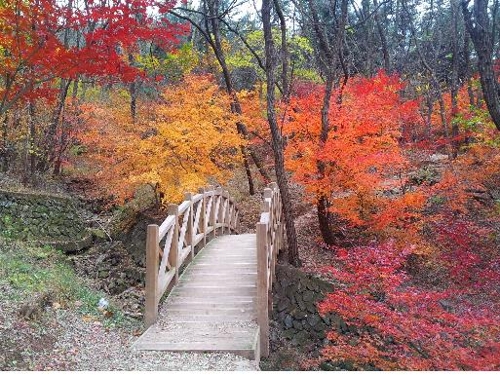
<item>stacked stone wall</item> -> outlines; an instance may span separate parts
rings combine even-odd
[[[78,203],[73,199],[50,195],[0,191],[0,236],[25,241],[33,241],[39,243],[52,244],[59,247],[65,252],[77,251],[91,243],[92,237],[87,231],[83,221],[79,214]]]
[[[272,317],[281,327],[283,336],[291,340],[298,345],[305,345],[314,342],[319,343],[325,341],[326,333],[332,328],[342,331],[347,329],[345,322],[336,314],[330,313],[325,316],[321,316],[318,311],[317,304],[324,299],[327,294],[333,290],[333,286],[327,282],[316,277],[303,272],[290,266],[278,264],[276,268],[276,281],[273,288],[273,308]]]

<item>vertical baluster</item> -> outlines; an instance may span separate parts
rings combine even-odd
[[[178,205],[170,204],[168,207],[168,215],[174,215],[174,222],[172,230],[173,230],[173,235],[169,257],[169,261],[171,265],[175,268],[175,272],[174,285],[178,283],[179,275],[178,247],[179,233],[179,220]]]
[[[194,212],[193,197],[191,193],[185,193],[185,200],[190,201],[189,214],[187,231],[186,232],[186,242],[191,249],[189,262],[193,260],[194,256],[194,248],[193,244],[194,240],[194,233],[196,233],[195,229],[193,228]]]
[[[225,196],[226,191],[221,191],[220,199],[219,212],[218,217],[218,221],[221,225],[221,235],[224,235],[225,230],[224,223],[224,215],[225,209],[224,207],[226,203],[226,194]]]
[[[155,323],[157,319],[158,309],[157,303],[159,262],[159,229],[158,225],[148,225],[147,229],[146,248],[146,268],[145,291],[145,324],[146,328]]]
[[[222,192],[220,187],[218,187],[218,188],[214,190],[213,203],[211,214],[212,224],[214,228],[213,233],[214,231],[214,239],[217,235],[217,224],[219,221],[220,208],[221,192]]]
[[[201,225],[201,231],[203,234],[203,247],[206,246],[207,240],[207,233],[206,235],[208,223],[206,212],[207,207],[206,206],[206,200],[207,200],[206,196],[206,192],[205,188],[200,188],[199,191],[200,194],[204,194],[201,202],[202,206],[201,213],[200,221]]]
[[[230,225],[230,196],[229,191],[225,190],[226,196],[226,206],[224,216],[224,222],[226,229],[227,227],[228,234],[231,234]]]

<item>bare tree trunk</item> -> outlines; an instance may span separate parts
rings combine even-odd
[[[324,147],[332,130],[330,125],[329,116],[334,85],[336,66],[338,62],[343,63],[341,53],[345,27],[347,16],[347,0],[342,0],[341,7],[341,15],[337,22],[333,31],[327,32],[321,22],[317,8],[314,0],[309,0],[309,4],[315,33],[318,40],[319,57],[323,62],[323,68],[326,76],[325,89],[321,111],[321,128],[318,145],[321,150]],[[317,195],[317,209],[318,221],[323,240],[330,245],[335,244],[335,232],[332,227],[333,219],[330,209],[331,204],[329,197],[322,193]],[[316,165],[318,179],[323,179],[325,175],[326,164],[321,160],[317,160]],[[341,93],[337,99],[337,105],[341,106],[342,102]],[[330,45],[330,36],[334,31],[335,37]],[[348,76],[346,75],[342,86],[344,86]]]
[[[470,53],[470,36],[467,30],[465,31],[464,44],[464,53],[466,73],[467,86],[467,90],[469,99],[469,104],[472,106],[476,106],[473,87],[472,86],[471,70]]]
[[[5,112],[2,116],[2,144],[3,142],[1,155],[2,159],[2,172],[7,172],[9,168],[8,147],[8,125],[9,115],[8,117],[9,112]]]
[[[489,112],[492,119],[498,130],[500,130],[500,88],[493,69],[493,61],[492,57],[493,51],[493,38],[490,26],[490,21],[488,13],[488,0],[474,0],[474,5],[472,13],[468,10],[468,0],[461,0],[462,11],[466,26],[474,45],[478,58],[478,67],[483,95]]]
[[[380,37],[383,56],[384,62],[384,70],[385,70],[387,74],[389,74],[391,70],[390,60],[390,56],[388,47],[387,40],[384,29],[381,23],[379,15],[379,10],[377,10],[374,15],[374,18],[378,32]],[[374,4],[375,8],[378,8],[378,5],[377,0],[374,0]]]
[[[36,165],[37,153],[35,152],[36,142],[36,124],[35,120],[36,112],[35,104],[31,101],[29,104],[29,138],[30,158],[29,156],[30,164],[30,175],[33,176],[36,170]]]
[[[452,47],[452,69],[450,93],[451,95],[451,117],[452,153],[453,158],[456,158],[458,153],[459,143],[457,139],[459,134],[458,119],[457,120],[458,112],[458,93],[459,89],[458,74],[459,64],[458,23],[458,12],[457,3],[453,0],[452,0],[451,5],[452,25],[451,29]]]
[[[283,138],[277,122],[275,107],[275,50],[272,36],[271,13],[271,0],[262,0],[262,19],[264,32],[266,64],[267,92],[267,115],[272,137],[272,141],[277,181],[281,193],[283,208],[286,224],[286,229],[288,245],[288,261],[295,266],[300,266],[301,262],[299,257],[296,233],[295,228],[292,202],[289,190],[288,181],[284,164],[284,155],[283,151],[284,145]]]

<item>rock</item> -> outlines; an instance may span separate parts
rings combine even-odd
[[[312,302],[311,304],[310,302],[306,304],[306,310],[311,313],[315,313],[317,311],[316,307]]]
[[[320,365],[320,369],[326,371],[338,371],[338,367],[333,365],[331,362],[322,362]]]
[[[433,163],[436,163],[444,161],[449,159],[449,156],[444,154],[434,154],[430,156],[428,160]]]
[[[312,314],[314,315],[310,315],[307,317],[307,321],[311,326],[312,327],[316,326],[317,324],[321,322],[321,318],[316,314]]]
[[[302,300],[302,298],[298,299],[300,300],[296,300],[296,302],[298,306],[300,309],[301,310],[306,310],[306,305]]]
[[[301,320],[307,317],[308,315],[305,311],[298,309],[293,309],[291,313],[292,316],[296,319]]]
[[[314,300],[315,294],[315,293],[309,290],[308,290],[304,292],[302,297],[305,302],[309,302],[313,300]]]
[[[315,331],[320,332],[324,331],[329,328],[328,327],[323,321],[320,321],[318,324],[314,325],[314,329]]]
[[[288,330],[284,330],[282,334],[284,338],[288,339],[292,339],[294,336],[296,332],[296,330],[292,329],[286,329]]]
[[[286,317],[285,315],[284,324],[286,328],[291,328],[293,325],[293,318],[289,315],[287,313]]]
[[[323,321],[326,325],[330,325],[330,317],[327,315],[323,316],[321,316],[321,317]]]
[[[298,330],[302,330],[303,327],[301,322],[296,320],[294,321],[293,322],[293,327]]]
[[[310,337],[309,333],[306,331],[302,330],[302,331],[297,332],[294,338],[299,345],[302,345],[306,343],[306,342]]]
[[[107,235],[106,234],[103,230],[99,229],[91,229],[90,232],[93,236],[94,238],[99,239],[107,239]]]
[[[289,300],[285,299],[280,299],[277,305],[277,310],[280,312],[285,310],[289,308],[290,306]]]
[[[107,278],[109,275],[109,271],[107,270],[99,270],[98,273],[98,278]]]

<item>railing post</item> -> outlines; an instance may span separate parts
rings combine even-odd
[[[237,209],[236,202],[235,204],[233,201],[232,206],[230,221],[230,227],[235,233],[236,229],[236,215]]]
[[[191,262],[194,258],[194,249],[193,242],[194,238],[193,238],[195,231],[193,227],[194,218],[193,205],[193,197],[191,193],[185,193],[185,200],[190,201],[189,215],[188,220],[188,225],[186,233],[186,241],[191,248],[190,256],[190,260]]]
[[[203,240],[203,247],[205,247],[207,242],[207,233],[206,235],[208,225],[206,211],[206,192],[205,188],[199,188],[199,193],[203,195],[202,202],[201,215],[200,222],[202,226]]]
[[[221,191],[218,216],[218,220],[221,225],[221,235],[224,235],[225,231],[224,222],[224,206],[226,198],[225,194],[226,192],[225,191]]]
[[[211,212],[211,216],[210,220],[213,227],[213,237],[215,238],[217,235],[217,228],[216,228],[219,215],[220,204],[219,200],[220,194],[220,188],[218,188],[213,191],[212,207]]]
[[[220,211],[220,217],[222,233],[223,235],[226,231],[227,221],[229,205],[229,192],[226,190],[224,190],[221,195],[222,197]]]
[[[158,289],[159,246],[159,229],[158,225],[148,225],[147,229],[146,246],[146,266],[145,289],[145,324],[146,329],[156,322],[158,313],[157,297]]]
[[[171,247],[169,254],[169,262],[175,269],[175,273],[174,284],[177,284],[179,277],[178,245],[179,233],[179,224],[178,219],[179,215],[178,210],[178,205],[170,204],[168,207],[168,215],[174,215],[173,233]]]
[[[269,353],[269,331],[268,280],[268,251],[267,234],[268,228],[266,223],[258,223],[256,228],[257,250],[257,319],[260,330],[260,352],[263,357],[268,357]]]
[[[230,207],[231,203],[230,200],[230,196],[229,191],[226,190],[226,199],[227,203],[226,207],[226,211],[224,215],[224,219],[225,225],[226,226],[229,233],[227,234],[231,234],[230,221],[231,223],[230,214]]]

